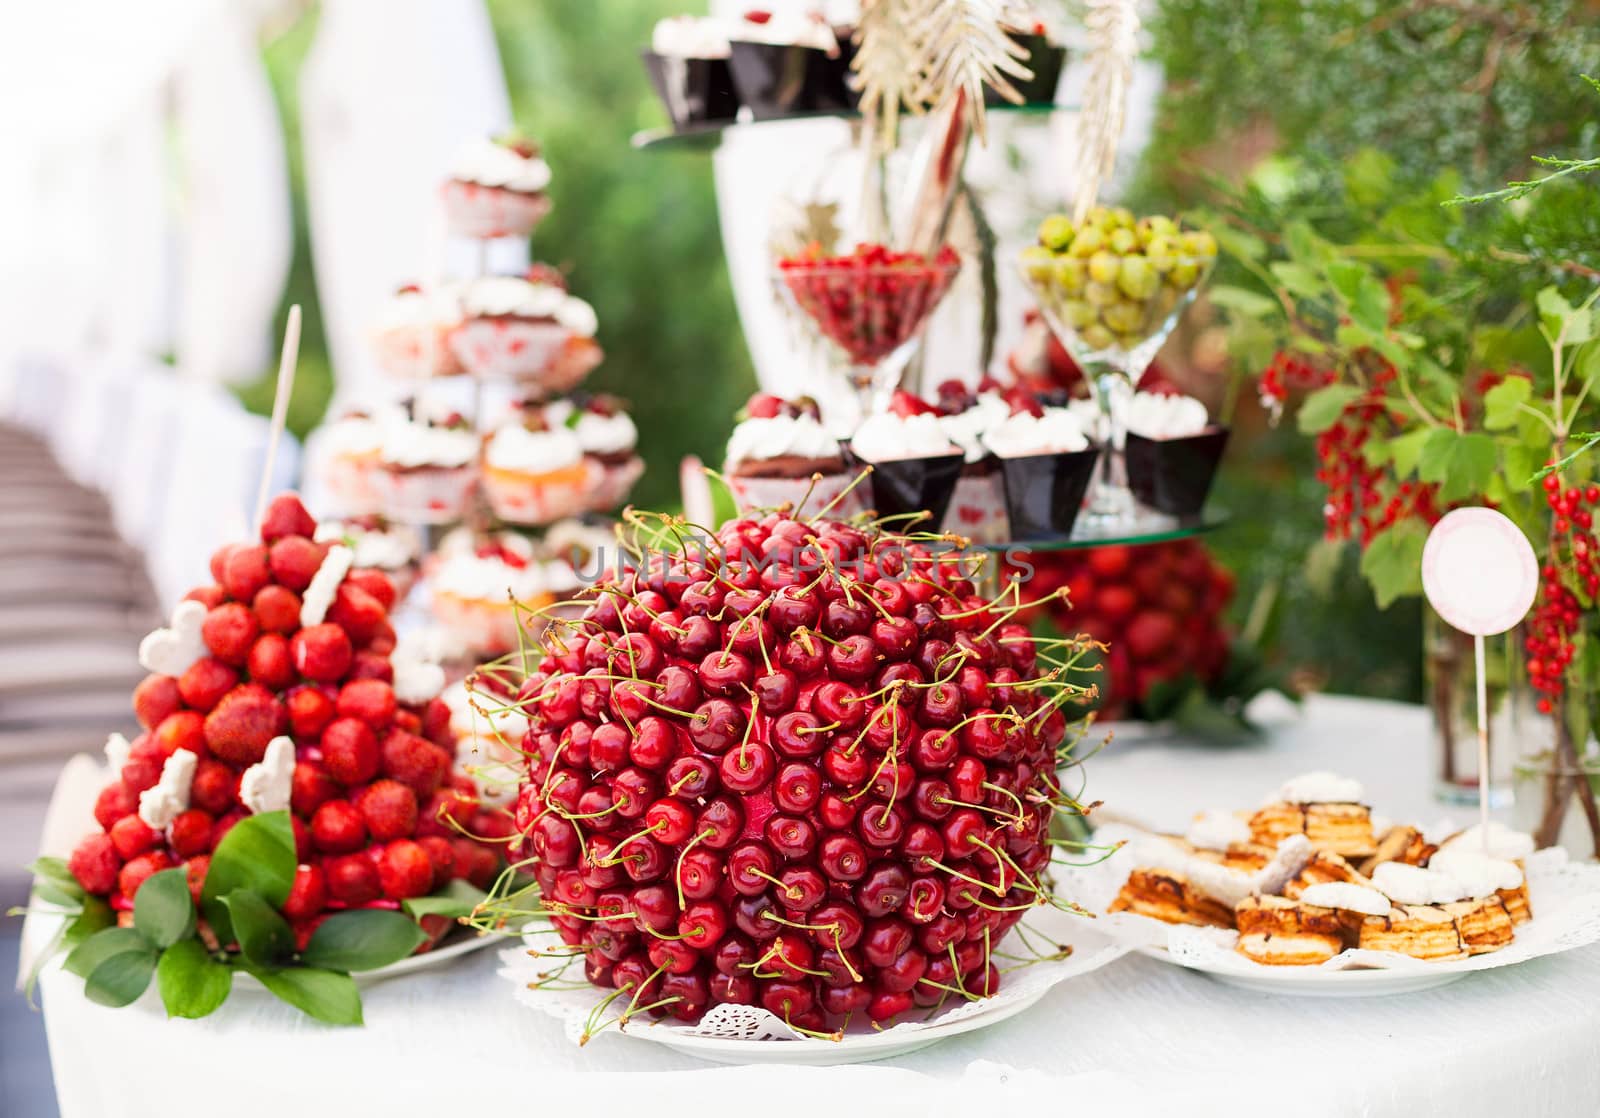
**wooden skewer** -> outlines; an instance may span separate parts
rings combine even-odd
[[[301,307],[297,304],[291,306],[288,313],[285,335],[281,352],[268,440],[259,484],[253,524],[255,534],[259,535],[267,506],[277,451],[286,422],[287,410],[293,387],[301,332]]]

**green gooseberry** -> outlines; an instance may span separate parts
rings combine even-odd
[[[1088,274],[1090,279],[1101,284],[1110,284],[1116,281],[1120,268],[1119,257],[1109,250],[1101,250],[1093,255],[1088,262]]]
[[[1025,275],[1031,280],[1037,282],[1047,282],[1054,273],[1056,258],[1048,248],[1039,245],[1025,247],[1020,256]]]
[[[1078,230],[1071,243],[1069,251],[1074,256],[1087,259],[1106,246],[1106,235],[1099,227],[1092,225],[1086,225]]]
[[[1045,218],[1039,226],[1038,237],[1040,244],[1055,252],[1064,252],[1072,241],[1074,232],[1071,220],[1064,214],[1054,214]]]

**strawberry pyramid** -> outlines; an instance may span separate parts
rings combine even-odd
[[[197,903],[213,851],[235,823],[253,813],[290,810],[299,867],[283,910],[302,945],[329,911],[387,906],[436,891],[458,877],[486,889],[500,862],[489,839],[509,833],[509,819],[480,805],[473,780],[454,769],[455,738],[442,700],[443,672],[398,648],[388,613],[396,594],[385,574],[351,567],[351,549],[314,540],[316,525],[296,496],[284,493],[270,504],[258,542],[224,546],[209,561],[214,583],[192,590],[174,611],[171,626],[148,635],[140,646],[140,663],[151,673],[134,689],[133,706],[143,730],[131,743],[114,734],[105,748],[116,779],[100,792],[93,813],[102,830],[85,838],[71,855],[69,870],[88,894],[107,898],[126,924],[138,890],[155,872],[182,865]]]
[[[581,951],[590,982],[623,991],[621,1006],[693,1020],[715,1003],[754,1003],[801,1029],[822,1030],[987,996],[998,987],[1004,934],[1034,905],[1056,903],[1045,880],[1050,814],[1082,810],[1056,779],[1068,727],[1060,705],[1087,692],[1068,683],[1071,642],[1038,643],[1017,621],[1012,590],[993,602],[977,595],[967,563],[935,542],[829,520],[802,521],[777,514],[725,524],[713,547],[668,557],[595,588],[583,618],[545,631],[546,659],[518,688],[530,724],[522,744],[529,768],[515,807],[516,845],[540,886],[545,909],[564,942]]]

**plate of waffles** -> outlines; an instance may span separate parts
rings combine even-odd
[[[1560,848],[1535,850],[1532,838],[1498,824],[1460,830],[1375,822],[1359,782],[1327,773],[1312,773],[1288,782],[1256,810],[1200,812],[1183,835],[1161,834],[1116,824],[1096,831],[1096,843],[1117,848],[1096,865],[1073,867],[1062,881],[1062,890],[1101,916],[1099,929],[1138,951],[1242,987],[1282,994],[1357,996],[1403,993],[1443,985],[1474,973],[1600,941],[1600,866],[1569,861]]]

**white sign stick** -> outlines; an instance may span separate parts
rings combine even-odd
[[[297,304],[290,306],[277,376],[276,388],[268,438],[258,491],[253,522],[255,534],[259,535],[268,500],[278,446],[285,426],[287,410],[294,382],[301,331],[301,307]]]

